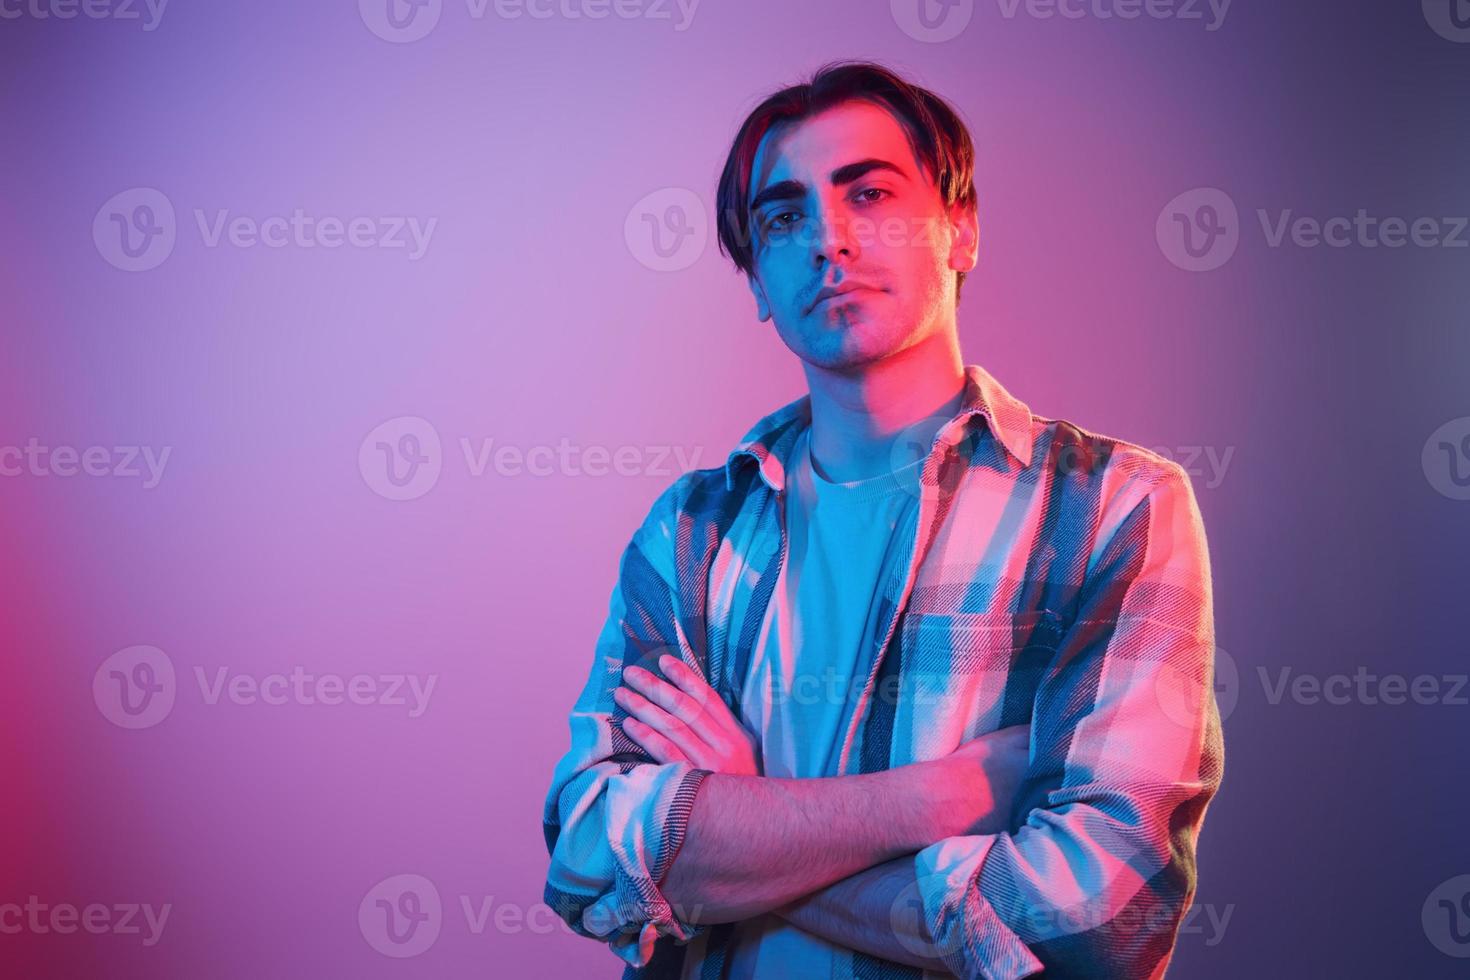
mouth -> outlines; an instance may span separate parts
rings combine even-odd
[[[851,298],[860,293],[881,291],[864,285],[844,285],[839,287],[827,287],[818,292],[817,296],[809,308],[809,312],[842,300]]]

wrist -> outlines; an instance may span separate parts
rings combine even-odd
[[[977,788],[975,784],[976,768],[972,765],[958,765],[952,756],[944,757],[913,764],[921,770],[916,774],[920,789],[917,797],[921,802],[921,808],[931,819],[923,840],[913,849],[918,850],[944,838],[968,834],[974,822]]]

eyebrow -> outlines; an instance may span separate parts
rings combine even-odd
[[[855,182],[868,173],[877,170],[888,171],[907,179],[907,173],[896,164],[877,158],[869,158],[841,166],[829,174],[831,185],[838,187]],[[748,211],[753,212],[771,201],[795,200],[804,197],[808,189],[802,182],[788,179],[770,185],[761,190],[751,201]]]

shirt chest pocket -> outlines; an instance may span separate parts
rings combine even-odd
[[[1060,637],[1059,618],[1052,612],[916,612],[906,611],[899,629],[899,731],[908,730],[917,745],[948,752],[960,743],[1009,725],[1029,723],[1036,689],[1056,651]]]

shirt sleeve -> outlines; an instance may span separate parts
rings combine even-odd
[[[1104,512],[1073,624],[1064,632],[1033,704],[1031,759],[1026,781],[1041,780],[1048,788],[1013,833],[948,837],[916,853],[914,862],[923,914],[941,957],[959,977],[1010,980],[1046,970],[1071,977],[1161,977],[1196,887],[1195,846],[1206,808],[1223,778],[1223,742],[1214,690],[1214,634],[1209,561],[1202,521],[1186,473],[1170,462],[1165,473],[1141,491],[1120,492]]]
[[[685,762],[659,764],[624,733],[621,722],[628,714],[611,699],[625,665],[639,663],[649,668],[661,653],[681,654],[690,663],[690,649],[677,613],[673,573],[676,481],[658,500],[622,554],[605,624],[599,634],[590,674],[569,715],[571,747],[557,762],[544,808],[543,827],[550,860],[544,899],[578,934],[606,942],[618,956],[634,967],[646,966],[661,935],[686,943],[708,928],[687,922],[666,900],[658,888],[683,840],[698,787],[710,772]]]

